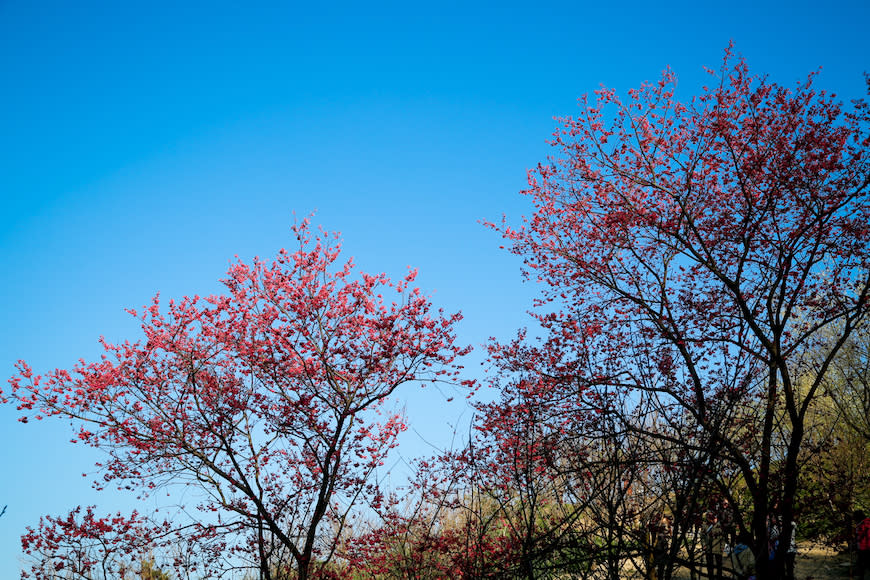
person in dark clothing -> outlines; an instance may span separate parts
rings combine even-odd
[[[711,512],[707,514],[707,524],[702,533],[702,537],[708,573],[708,577],[712,580],[721,580],[723,572],[723,553],[724,549],[723,530],[716,514]]]

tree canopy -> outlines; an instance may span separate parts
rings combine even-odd
[[[141,498],[164,486],[183,485],[200,490],[199,512],[180,522],[137,513],[102,517],[78,506],[67,516],[48,516],[22,539],[36,578],[105,578],[133,573],[203,577],[255,572],[261,578],[541,578],[569,572],[579,577],[618,579],[629,573],[669,579],[679,567],[701,570],[704,534],[716,523],[730,543],[749,534],[759,579],[782,578],[797,510],[820,523],[814,533],[836,535],[837,522],[825,521],[809,505],[834,481],[842,488],[835,507],[848,510],[867,498],[867,487],[855,481],[867,461],[867,336],[870,284],[870,110],[862,99],[847,106],[814,85],[815,75],[789,89],[754,73],[729,50],[699,95],[682,100],[672,71],[622,97],[606,88],[582,99],[579,115],[560,119],[550,158],[529,172],[526,195],[534,211],[521,223],[489,224],[524,261],[524,276],[541,290],[531,315],[542,337],[521,330],[514,341],[489,343],[488,381],[497,396],[472,402],[475,414],[467,443],[417,463],[418,473],[406,491],[384,490],[375,476],[406,422],[388,406],[398,387],[419,381],[473,382],[458,363],[468,348],[457,345],[455,330],[461,316],[439,312],[414,284],[415,271],[396,283],[341,262],[338,238],[301,223],[292,228],[299,248],[269,262],[235,263],[226,275],[225,294],[154,303],[132,314],[141,320],[142,340],[104,345],[103,359],[39,375],[22,361],[5,397],[23,412],[21,420],[57,416],[74,421],[77,440],[107,453],[97,485],[131,489]]]

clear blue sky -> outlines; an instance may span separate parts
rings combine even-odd
[[[864,96],[863,72],[868,68],[869,2],[621,2],[332,2],[322,8],[311,2],[69,2],[0,0],[0,248],[6,265],[0,291],[0,374],[13,375],[13,361],[23,357],[39,370],[72,365],[76,359],[99,356],[98,338],[137,338],[137,326],[122,309],[146,304],[157,290],[165,297],[214,293],[231,257],[270,256],[287,243],[291,217],[317,210],[316,223],[344,233],[345,249],[365,269],[400,276],[408,265],[420,268],[419,282],[445,309],[465,312],[460,338],[477,346],[491,336],[509,337],[522,324],[535,289],[521,282],[518,261],[498,249],[500,240],[477,221],[530,213],[521,195],[526,170],[545,158],[554,115],[574,114],[577,97],[604,84],[622,91],[654,78],[670,64],[688,95],[704,81],[703,66],[717,67],[730,39],[754,70],[789,85],[822,66],[818,84],[847,98]],[[20,425],[12,408],[0,408],[0,505],[10,506],[0,521],[0,579],[17,577],[20,533],[45,513],[60,514],[79,504],[99,503],[109,509],[131,509],[126,497],[96,496],[80,473],[93,470],[94,453],[68,443],[70,429],[61,422]],[[428,452],[423,439],[444,445],[464,412],[460,398],[449,404],[439,393],[408,388],[404,394],[410,420],[419,432],[406,435],[401,453],[410,456]]]

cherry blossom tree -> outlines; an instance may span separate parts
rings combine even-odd
[[[22,578],[34,578],[38,580],[48,580],[64,578],[78,578],[91,580],[117,578],[124,578],[139,571],[141,563],[168,525],[154,526],[135,512],[129,517],[124,517],[120,513],[104,517],[95,517],[93,505],[83,509],[79,505],[64,517],[47,516],[41,519],[36,529],[29,528],[22,538],[23,551],[33,563],[29,572],[22,572]]]
[[[346,558],[352,565],[353,578],[392,579],[433,579],[451,578],[462,579],[514,577],[526,577],[526,570],[538,558],[524,549],[535,545],[535,541],[524,540],[519,533],[524,522],[510,519],[517,514],[500,502],[507,494],[495,498],[491,493],[500,480],[488,482],[484,478],[492,473],[477,473],[468,458],[469,449],[444,453],[435,458],[419,461],[414,479],[404,495],[405,500],[380,513],[380,521],[372,522],[368,528],[357,530],[346,546]]]
[[[756,553],[767,554],[768,516],[776,512],[789,535],[805,419],[842,347],[867,314],[870,288],[870,164],[868,158],[870,115],[864,100],[845,108],[834,96],[813,88],[814,76],[790,89],[753,74],[729,49],[719,72],[711,72],[711,85],[687,102],[676,98],[676,77],[668,70],[659,81],[629,92],[626,102],[610,89],[600,89],[593,99],[582,98],[580,116],[562,119],[553,139],[554,155],[530,173],[527,194],[536,209],[521,227],[495,226],[507,239],[511,251],[523,257],[528,278],[544,283],[537,316],[546,333],[541,368],[557,369],[564,384],[571,384],[585,402],[601,391],[616,394],[641,441],[675,444],[729,472],[738,472],[751,502],[750,528],[754,535]],[[758,571],[761,578],[779,577],[788,538],[781,538],[774,562]],[[599,412],[613,412],[611,403],[599,398]],[[708,471],[715,487],[718,471]]]
[[[100,517],[94,514],[94,505],[83,508],[78,506],[62,517],[44,516],[35,529],[29,527],[21,539],[22,550],[31,568],[22,571],[21,577],[39,580],[122,580],[133,578],[144,580],[170,580],[170,575],[162,568],[173,569],[178,579],[187,579],[222,576],[228,564],[212,546],[194,545],[185,541],[198,535],[183,536],[184,529],[165,520],[159,522],[134,511],[128,517],[118,513]],[[159,550],[164,556],[160,563],[155,555]]]
[[[405,427],[404,418],[384,405],[402,384],[424,381],[459,381],[457,358],[468,350],[455,345],[454,327],[461,317],[433,310],[430,300],[414,287],[415,271],[393,284],[384,276],[357,272],[351,260],[341,264],[338,236],[312,232],[307,220],[293,227],[299,248],[292,252],[282,250],[273,262],[234,263],[228,271],[225,295],[186,298],[163,305],[158,298],[141,312],[129,311],[140,319],[144,339],[114,345],[103,339],[104,355],[99,361],[38,375],[21,361],[6,398],[24,412],[21,421],[46,417],[70,418],[77,427],[76,440],[103,450],[107,456],[98,485],[132,489],[142,497],[167,484],[192,487],[201,493],[199,524],[183,532],[189,541],[221,546],[221,553],[251,562],[265,579],[292,565],[299,580],[327,574],[338,541],[358,506],[380,507],[384,498],[373,476]]]
[[[696,551],[690,541],[705,493],[705,475],[711,471],[709,448],[701,440],[690,445],[674,437],[674,426],[655,420],[655,413],[645,401],[621,399],[605,387],[582,381],[583,357],[572,357],[552,340],[537,348],[520,340],[508,345],[494,345],[492,361],[500,372],[492,379],[502,394],[496,402],[478,405],[477,435],[464,457],[473,487],[496,503],[509,531],[517,538],[517,576],[533,578],[543,570],[562,570],[583,578],[622,578],[630,570],[665,578],[679,565],[697,571]],[[662,526],[665,517],[674,525]]]

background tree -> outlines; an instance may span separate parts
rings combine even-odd
[[[852,540],[854,529],[851,512],[856,509],[866,509],[870,504],[870,482],[866,479],[870,470],[870,443],[843,420],[839,411],[827,396],[816,401],[812,424],[808,425],[806,442],[800,458],[801,471],[798,492],[796,499],[799,529],[803,537],[838,547]]]
[[[397,502],[380,514],[381,521],[353,535],[344,554],[357,578],[386,579],[499,578],[516,569],[518,546],[498,505],[487,496],[485,490],[470,482],[462,451],[445,453],[434,459],[419,461],[413,483],[400,507]]]
[[[594,363],[585,350],[576,357],[561,349],[574,347],[551,340],[538,347],[528,345],[523,336],[512,344],[493,347],[493,361],[499,373],[494,380],[502,395],[496,402],[478,406],[476,450],[484,450],[473,464],[473,485],[497,500],[530,563],[528,567],[537,571],[573,567],[572,573],[591,578],[623,578],[629,569],[645,575],[655,569],[658,577],[669,576],[680,565],[696,573],[701,561],[697,535],[703,511],[720,508],[718,481],[721,464],[707,438],[688,429],[690,423],[666,412],[651,397],[622,397],[619,391],[608,391],[605,385],[592,387],[583,379],[584,367]]]
[[[93,506],[83,509],[79,506],[64,517],[47,516],[41,519],[36,529],[29,528],[22,538],[22,549],[31,563],[30,570],[22,572],[22,578],[34,578],[38,580],[102,580],[136,578],[161,578],[159,569],[149,557],[151,550],[161,544],[171,532],[169,522],[154,524],[134,512],[130,517],[125,517],[119,513],[102,517],[95,516]]]
[[[582,493],[572,487],[573,480],[565,477],[564,464],[587,452],[581,436],[582,422],[578,416],[565,414],[557,397],[541,395],[553,387],[546,376],[526,375],[503,387],[500,398],[495,402],[477,404],[473,433],[466,448],[456,459],[464,474],[466,483],[490,510],[491,518],[499,524],[495,531],[512,550],[504,560],[503,569],[513,577],[532,579],[546,576],[557,571],[581,574],[591,566],[594,543],[589,535],[582,533],[579,521],[589,497],[584,486]]]
[[[854,524],[851,517],[852,510],[870,508],[870,483],[865,475],[870,471],[870,420],[867,415],[870,410],[870,337],[866,321],[850,337],[833,363],[829,374],[824,383],[824,395],[815,401],[808,420],[807,438],[802,457],[801,483],[797,499],[802,532],[808,537],[835,545],[852,540]]]
[[[713,85],[687,103],[675,98],[675,76],[667,70],[660,81],[630,92],[625,104],[609,89],[598,90],[596,103],[583,99],[579,118],[566,118],[552,140],[557,154],[530,174],[528,194],[536,210],[522,228],[501,226],[513,252],[524,257],[528,277],[546,283],[537,317],[568,359],[585,359],[575,380],[593,389],[609,389],[631,404],[643,398],[658,409],[658,420],[680,429],[648,429],[643,421],[636,426],[649,437],[691,449],[700,435],[721,460],[739,472],[749,500],[756,553],[766,554],[768,514],[779,512],[787,536],[790,532],[806,416],[840,350],[867,313],[870,282],[868,172],[868,108],[862,100],[847,111],[831,96],[813,89],[812,78],[790,90],[748,73],[746,64],[728,53]],[[780,577],[787,541],[782,541],[772,565],[759,571],[760,578]],[[727,419],[743,407],[757,413],[753,422],[733,422]],[[805,389],[796,389],[797,380],[813,374]]]
[[[254,563],[263,579],[292,564],[299,580],[325,571],[354,508],[361,504],[378,507],[384,499],[372,476],[405,426],[401,415],[383,413],[384,404],[399,385],[417,381],[454,380],[458,369],[453,361],[467,350],[454,345],[453,327],[461,316],[433,312],[431,304],[413,285],[414,271],[394,286],[385,276],[356,273],[351,261],[339,263],[340,248],[335,235],[311,234],[307,220],[292,228],[300,247],[294,252],[281,251],[274,262],[237,263],[228,270],[225,295],[187,298],[163,308],[158,299],[140,315],[144,340],[114,345],[105,341],[102,360],[38,376],[22,361],[7,398],[30,417],[69,417],[78,427],[76,440],[101,448],[109,457],[101,466],[103,484],[133,489],[141,496],[162,485],[185,485],[200,490],[201,525],[190,528],[186,536],[191,542],[222,543],[226,553]]]
[[[870,442],[870,325],[865,321],[849,338],[834,361],[832,371],[825,380],[826,391],[830,394],[831,401],[837,406],[843,419],[854,432]]]

